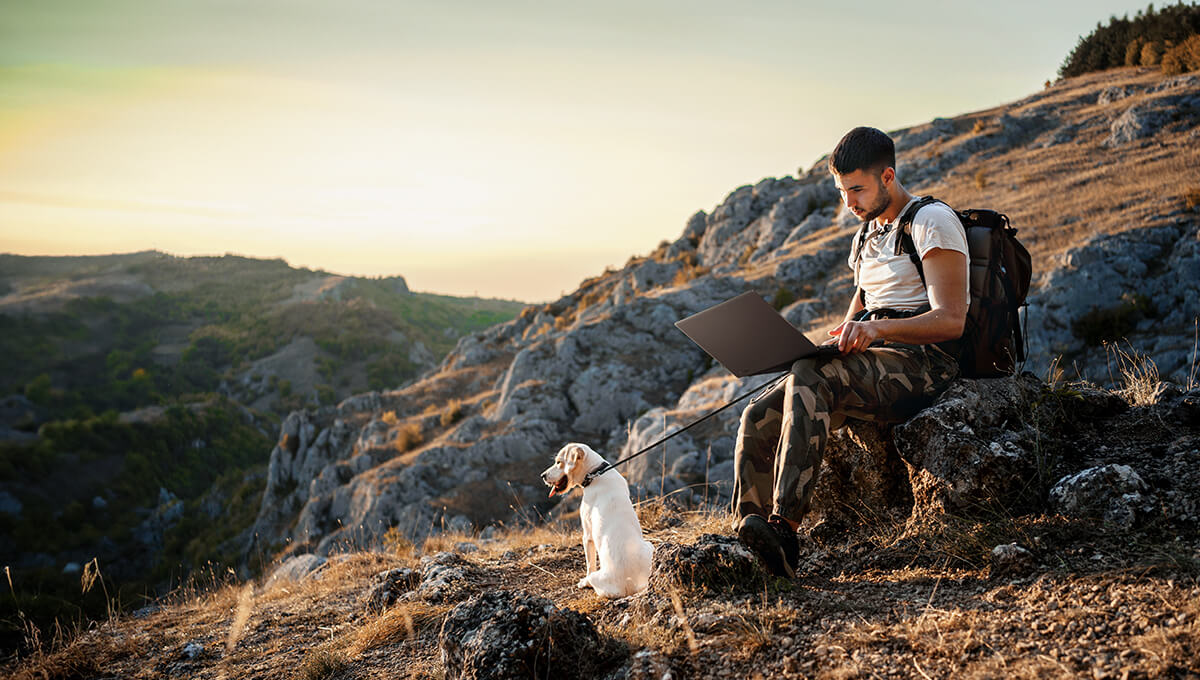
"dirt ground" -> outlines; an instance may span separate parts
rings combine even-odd
[[[1151,526],[1134,531],[1052,517],[1035,516],[997,521],[951,519],[920,527],[895,524],[859,529],[837,542],[807,542],[795,581],[761,575],[725,589],[669,585],[613,602],[574,587],[585,566],[574,522],[507,531],[489,539],[447,535],[432,540],[420,551],[402,545],[389,552],[358,552],[334,558],[309,579],[266,584],[229,584],[181,591],[152,610],[124,617],[83,633],[68,643],[8,665],[11,678],[240,678],[446,678],[437,642],[442,620],[459,598],[499,588],[525,591],[589,616],[600,633],[628,653],[610,669],[613,677],[625,677],[634,661],[681,678],[990,678],[995,677],[1200,678],[1200,541]],[[364,602],[378,572],[399,567],[419,568],[420,557],[444,550],[459,551],[468,568],[458,596],[435,602],[416,596],[376,614]],[[693,543],[704,533],[723,533],[729,518],[719,511],[674,512],[655,502],[639,508],[648,538],[657,545]],[[1002,579],[991,575],[990,547],[1008,541],[1030,546],[1038,561],[1026,574]]]

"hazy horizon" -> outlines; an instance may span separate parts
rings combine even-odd
[[[404,277],[414,291],[535,301],[552,300],[584,280],[676,237],[696,210],[710,210],[738,186],[807,169],[849,128],[863,123],[890,130],[1003,104],[1039,90],[1076,43],[1099,22],[1140,7],[1114,2],[984,4],[867,2],[855,13],[824,3],[609,2],[563,5],[529,2],[385,3],[357,0],[333,6],[313,0],[147,4],[126,0],[7,3],[0,27],[0,251],[28,255],[75,255],[158,250],[181,256],[234,253],[347,275]]]

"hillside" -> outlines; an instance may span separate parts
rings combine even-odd
[[[289,267],[285,262],[229,256],[187,258],[144,252],[96,257],[0,257],[0,553],[13,574],[28,585],[18,606],[44,624],[50,615],[76,611],[70,582],[86,562],[95,557],[129,598],[175,582],[206,562],[236,563],[242,543],[230,541],[253,523],[256,510],[247,504],[261,496],[269,450],[282,418],[293,409],[332,403],[363,390],[398,387],[433,368],[460,337],[514,317],[522,303],[410,292],[403,278],[361,279]],[[87,616],[103,615],[105,602],[90,600],[83,605]]]
[[[987,677],[1004,676],[1185,677],[1196,673],[1198,600],[1196,324],[1200,308],[1200,76],[1165,78],[1157,71],[1126,69],[1065,80],[1020,101],[895,132],[904,185],[962,207],[992,207],[1008,214],[1036,259],[1028,311],[1029,375],[1002,381],[960,381],[953,394],[894,437],[859,430],[838,438],[819,491],[824,511],[813,513],[805,573],[793,583],[771,581],[707,533],[728,533],[719,509],[728,503],[736,409],[621,469],[640,498],[642,519],[659,553],[657,584],[645,595],[612,605],[573,588],[581,562],[571,514],[579,499],[547,500],[537,475],[563,441],[586,441],[611,459],[633,451],[764,380],[734,380],[673,328],[673,321],[749,289],[773,301],[793,323],[816,338],[840,316],[852,287],[844,256],[857,223],[843,212],[822,161],[807,171],[738,188],[712,211],[694,214],[677,240],[589,280],[559,301],[527,308],[514,320],[462,338],[436,369],[400,389],[359,393],[334,405],[293,411],[282,422],[259,499],[240,499],[257,514],[241,545],[241,568],[271,557],[319,569],[320,578],[235,584],[105,628],[25,668],[63,668],[74,657],[108,660],[80,672],[87,677],[264,677],[300,667],[307,677],[441,677],[438,664],[465,652],[437,636],[453,605],[489,590],[519,588],[584,614],[602,637],[586,646],[605,675],[659,678],[668,667],[681,677]],[[1067,481],[1085,472],[1124,492],[1116,500],[1067,502]],[[364,606],[375,581],[402,594],[402,606]],[[992,548],[1013,542],[1031,555],[1012,564],[991,557]],[[718,571],[697,581],[696,569],[711,562]]]

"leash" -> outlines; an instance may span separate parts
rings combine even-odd
[[[789,372],[785,372],[775,378],[748,391],[729,402],[657,441],[626,457],[611,463],[606,462],[586,474],[580,485],[586,488],[597,477],[621,464],[646,453],[661,444],[697,425],[761,390],[776,385],[789,375]]]

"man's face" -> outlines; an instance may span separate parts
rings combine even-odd
[[[884,180],[890,177],[891,168],[887,168],[881,172],[870,170],[858,170],[842,175],[833,172],[835,183],[845,205],[862,221],[868,222],[877,218],[889,207],[891,200]]]

